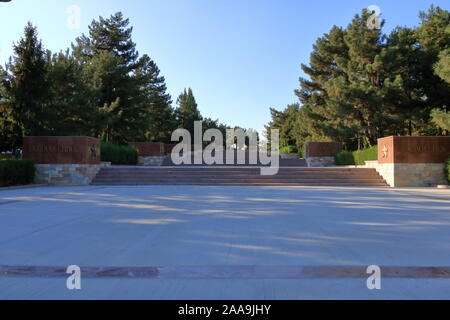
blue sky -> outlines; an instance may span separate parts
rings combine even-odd
[[[412,26],[419,24],[418,13],[433,4],[448,9],[448,0],[417,0],[411,1],[395,0],[349,1],[261,0],[93,0],[13,0],[9,3],[0,3],[0,64],[4,65],[11,53],[12,42],[21,38],[26,21],[30,21],[37,26],[45,47],[53,51],[65,50],[78,35],[87,32],[87,27],[91,21],[101,15],[105,17],[120,10],[129,18],[134,28],[134,39],[141,54],[147,53],[156,61],[165,77],[174,102],[182,89],[189,86],[193,89],[202,114],[228,124],[261,130],[270,119],[269,107],[281,109],[290,103],[298,102],[293,92],[298,86],[298,79],[302,74],[300,67],[301,63],[308,63],[312,46],[317,38],[329,31],[333,25],[346,26],[354,15],[370,5],[378,5],[386,22],[384,32],[389,31],[397,25]],[[67,27],[68,14],[67,9],[72,4],[81,8],[81,24],[79,29],[71,29]]]

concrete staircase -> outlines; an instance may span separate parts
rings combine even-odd
[[[386,183],[375,169],[357,168],[293,168],[285,167],[281,168],[276,176],[260,176],[260,168],[250,167],[151,167],[110,167],[103,168],[94,180],[91,185],[120,185],[124,186],[131,185],[203,185],[212,186],[216,185],[243,186],[362,186],[387,187]]]

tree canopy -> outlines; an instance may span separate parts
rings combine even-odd
[[[349,151],[374,146],[379,138],[391,135],[449,135],[449,121],[448,104],[450,100],[449,69],[450,21],[449,12],[438,7],[431,6],[428,11],[420,13],[421,24],[416,28],[397,27],[389,34],[383,34],[382,29],[375,29],[367,27],[367,21],[371,13],[364,9],[362,13],[357,15],[346,28],[334,26],[329,32],[318,39],[314,45],[309,64],[302,64],[302,70],[308,76],[300,79],[300,88],[295,91],[300,103],[295,108],[291,105],[283,111],[270,109],[272,120],[266,128],[280,128],[280,146],[296,145],[300,149],[309,141],[341,141]]]
[[[167,90],[166,80],[155,61],[147,54],[139,55],[132,37],[133,30],[128,19],[119,12],[107,18],[100,17],[89,25],[89,34],[76,38],[70,49],[56,53],[46,50],[38,35],[37,28],[30,23],[25,28],[23,37],[14,46],[13,55],[5,68],[0,66],[0,152],[21,148],[22,136],[39,135],[64,136],[83,135],[94,136],[109,142],[122,143],[138,141],[170,142],[172,132],[178,128],[182,127],[193,131],[193,122],[203,119],[198,108],[192,89],[185,90],[177,99],[177,108],[172,107],[172,99]],[[208,118],[205,122],[205,128],[219,128],[224,132],[227,126]]]

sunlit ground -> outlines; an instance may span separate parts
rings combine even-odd
[[[0,192],[0,266],[65,268],[70,265],[98,268],[110,267],[127,268],[139,267],[172,268],[175,279],[132,279],[128,278],[96,279],[95,275],[84,281],[83,290],[76,292],[66,290],[65,278],[53,278],[26,272],[19,277],[0,275],[0,298],[51,298],[74,299],[78,298],[201,299],[231,299],[372,298],[450,298],[450,278],[430,279],[389,277],[381,291],[368,291],[365,278],[345,278],[340,271],[331,277],[318,276],[311,279],[283,279],[283,267],[339,267],[342,272],[347,267],[366,267],[370,265],[405,267],[450,267],[450,190],[365,188],[241,187],[158,186],[154,187],[84,187],[13,190]],[[259,279],[244,276],[251,266],[270,267],[281,279],[273,279],[267,273]],[[208,266],[196,279],[185,279],[182,267],[189,267],[190,273]],[[224,279],[216,279],[222,269]]]

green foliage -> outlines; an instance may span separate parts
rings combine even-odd
[[[19,185],[27,185],[33,183],[35,176],[36,169],[33,162],[30,160],[0,160],[0,186],[3,187]]]
[[[357,150],[375,146],[378,138],[393,135],[446,135],[442,121],[443,117],[432,117],[432,109],[446,110],[450,96],[450,87],[446,81],[448,74],[448,54],[450,46],[450,12],[432,5],[429,10],[420,14],[421,24],[415,28],[398,27],[388,34],[383,34],[381,30],[372,30],[367,27],[367,20],[371,13],[365,10],[354,18],[347,27],[334,27],[314,44],[309,64],[301,66],[306,77],[300,79],[300,88],[295,90],[300,102],[295,112],[270,109],[272,120],[266,128],[280,128],[280,146],[296,145],[300,151],[307,141],[337,141],[343,143],[346,150]],[[435,128],[438,120],[440,129]]]
[[[445,174],[450,184],[450,159],[448,159],[445,163],[445,168],[444,166]]]
[[[90,24],[88,35],[83,35],[76,39],[71,50],[54,54],[45,49],[38,37],[37,29],[28,23],[23,38],[14,45],[14,54],[4,71],[0,66],[0,150],[7,151],[21,148],[23,135],[73,136],[94,136],[110,142],[124,143],[128,141],[155,141],[168,142],[172,131],[177,128],[175,113],[171,105],[171,98],[167,91],[165,80],[155,62],[147,55],[139,57],[132,39],[132,28],[120,12],[106,19],[101,17]]]
[[[448,49],[442,51],[439,56],[439,60],[436,64],[435,66],[435,70],[436,74],[444,80],[449,84],[450,84],[450,48],[446,48]],[[450,26],[446,29],[450,30]]]
[[[188,130],[193,137],[194,134],[194,121],[201,121],[202,117],[198,109],[198,105],[197,104],[191,88],[184,90],[177,99],[177,103],[178,107],[176,111],[179,127]]]
[[[280,149],[288,147],[297,145],[295,150],[302,146],[298,144],[298,134],[296,126],[298,117],[300,112],[300,108],[298,104],[287,105],[289,106],[285,110],[279,111],[273,108],[270,109],[272,121],[265,127],[266,133],[266,137],[270,146],[271,140],[270,132],[274,129],[278,129],[280,135],[279,137]]]
[[[14,54],[10,62],[7,66],[8,75],[4,82],[6,94],[6,103],[7,111],[10,116],[10,120],[16,127],[21,128],[22,135],[43,135],[47,133],[44,124],[46,120],[47,112],[45,103],[49,93],[47,77],[48,73],[46,59],[46,54],[41,42],[38,39],[37,29],[29,22],[25,28],[24,37],[14,44],[13,49]]]
[[[298,153],[298,150],[296,146],[291,146],[293,145],[289,146],[281,147],[279,151],[280,154],[287,154]]]
[[[138,161],[138,150],[132,146],[124,145],[120,145],[112,143],[102,142],[101,145],[101,161],[106,162],[110,162],[115,165],[136,165]]]
[[[364,165],[366,160],[367,161],[374,161],[378,160],[378,148],[379,147],[375,146],[374,147],[367,149],[353,152],[354,157],[356,165]]]
[[[160,75],[160,71],[155,62],[146,55],[144,55],[140,60],[137,75],[143,84],[143,90],[146,92],[145,97],[142,102],[145,110],[141,117],[146,121],[141,134],[142,137],[149,141],[156,141],[166,143],[171,142],[171,135],[173,131],[177,126],[176,117],[174,110],[171,105],[172,101],[170,95],[166,92],[167,90],[164,77]]]
[[[432,122],[439,128],[446,130],[450,132],[450,112],[446,112],[443,110],[438,109],[434,109],[431,114]]]
[[[371,148],[363,150],[352,152],[346,151],[342,151],[335,156],[335,161],[336,165],[364,165],[366,161],[374,161],[378,159],[378,147],[376,146]]]
[[[353,153],[354,152],[344,151],[340,151],[335,157],[335,164],[338,165],[355,165],[355,159]]]

